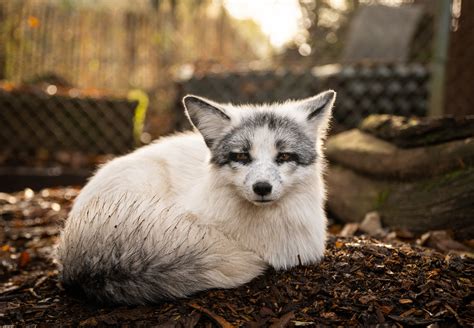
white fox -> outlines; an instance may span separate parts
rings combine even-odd
[[[69,215],[60,239],[58,254],[62,266],[61,279],[65,286],[99,302],[141,304],[182,297],[210,288],[231,288],[244,284],[260,274],[269,266],[279,269],[286,269],[299,264],[315,263],[322,258],[326,242],[325,188],[323,177],[325,163],[322,148],[336,94],[330,90],[310,98],[278,104],[237,106],[216,103],[196,96],[186,96],[183,101],[189,118],[197,131],[166,137],[124,156],[115,159],[103,166],[81,191]]]

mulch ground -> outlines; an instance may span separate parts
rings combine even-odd
[[[62,223],[79,189],[65,188],[44,190],[35,194],[30,190],[13,194],[0,194],[0,325],[17,324],[21,326],[115,326],[119,325],[149,327],[231,327],[236,326],[259,327],[327,326],[426,326],[435,327],[474,326],[474,259],[470,256],[461,256],[452,252],[446,253],[394,240],[378,240],[368,237],[330,237],[325,259],[319,265],[299,267],[280,273],[272,270],[248,284],[234,290],[212,290],[200,293],[191,298],[144,307],[100,307],[68,296],[58,282],[57,264],[50,258]]]

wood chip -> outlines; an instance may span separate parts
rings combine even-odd
[[[189,306],[195,309],[204,313],[212,319],[222,328],[234,328],[235,326],[231,324],[222,317],[207,309],[195,303],[188,303]]]

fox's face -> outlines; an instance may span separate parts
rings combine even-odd
[[[243,198],[256,205],[270,204],[290,193],[294,187],[305,183],[314,173],[316,163],[320,160],[321,141],[325,137],[335,97],[335,91],[327,91],[311,98],[279,104],[256,106],[235,106],[218,104],[206,99],[194,96],[186,96],[183,100],[191,123],[199,130],[211,152],[212,169],[221,183],[231,186]]]

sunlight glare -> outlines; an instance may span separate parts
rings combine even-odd
[[[298,0],[261,0],[257,1],[253,0],[225,0],[224,4],[229,13],[235,18],[240,19],[251,19],[260,25],[263,33],[268,36],[272,45],[277,48],[280,48],[293,39],[297,35],[299,28],[299,22],[301,18],[301,12]]]
[[[339,10],[343,10],[341,11],[347,10],[347,4],[345,0],[330,0],[330,4],[332,8]]]

